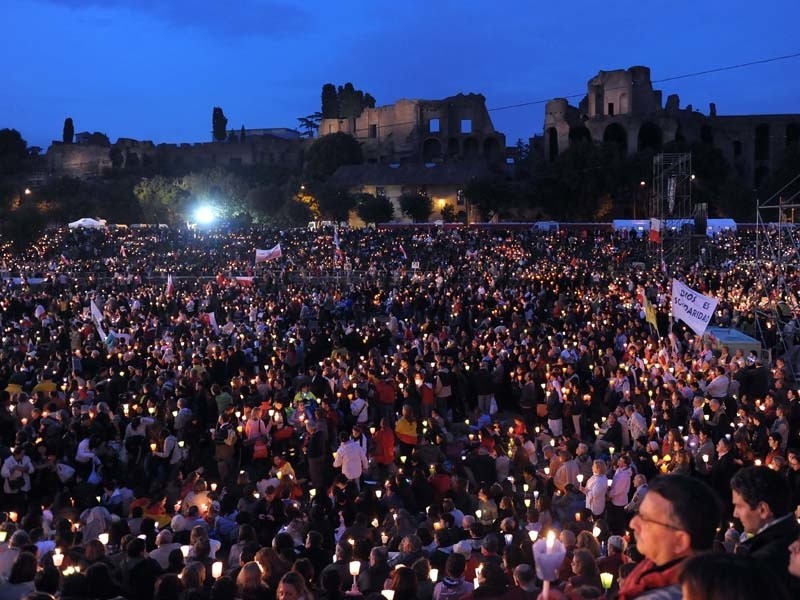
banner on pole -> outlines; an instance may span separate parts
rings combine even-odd
[[[698,335],[702,335],[709,324],[718,303],[717,299],[703,295],[675,279],[672,280],[672,313],[674,318],[682,320]]]
[[[282,253],[280,243],[270,249],[265,250],[259,249],[255,249],[255,263],[265,262],[278,259],[282,256]]]

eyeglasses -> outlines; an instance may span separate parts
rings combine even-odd
[[[635,516],[640,520],[646,523],[663,526],[663,527],[677,531],[685,531],[683,527],[681,527],[670,524],[648,517],[640,512],[637,512]]]

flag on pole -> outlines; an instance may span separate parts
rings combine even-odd
[[[399,244],[399,249],[402,256],[404,260],[407,260],[407,254],[402,244]]]
[[[661,242],[661,237],[662,223],[660,219],[650,218],[650,223],[649,242],[660,244]]]
[[[335,254],[336,258],[342,258],[342,252],[340,246],[340,240],[338,232],[338,226],[334,226],[333,242]]]
[[[212,327],[215,333],[219,333],[219,327],[218,327],[214,312],[206,312],[204,313],[200,313],[199,318],[200,322],[204,325]]]
[[[646,296],[644,296],[643,300],[643,304],[646,322],[652,325],[655,331],[658,332],[658,327],[656,314],[655,309]]]
[[[672,280],[672,316],[683,321],[698,335],[703,335],[716,309],[718,299],[701,294],[677,280]]]
[[[120,247],[120,254],[123,258],[127,258],[127,252],[124,244],[123,243]]]
[[[277,245],[270,249],[265,250],[257,249],[255,251],[255,263],[266,262],[280,258],[282,254],[280,243],[277,244]]]
[[[166,285],[165,294],[167,296],[171,296],[174,294],[175,290],[174,282],[171,274],[168,274]]]
[[[94,300],[91,300],[90,305],[90,311],[92,319],[96,327],[98,334],[101,339],[105,341],[108,337],[102,326],[103,315],[97,306]]]

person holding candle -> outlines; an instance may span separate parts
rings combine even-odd
[[[583,488],[585,495],[585,506],[591,513],[595,517],[602,517],[605,511],[608,488],[608,479],[606,473],[606,463],[600,459],[593,462],[593,472],[592,476],[585,484]]]
[[[636,538],[637,550],[645,557],[625,579],[621,586],[618,598],[622,600],[657,598],[681,598],[678,577],[686,558],[712,548],[720,518],[719,499],[708,485],[696,478],[677,474],[654,478],[638,512],[633,518],[630,525]]]
[[[463,596],[473,591],[473,584],[465,580],[464,576],[465,572],[466,560],[462,554],[455,551],[449,555],[445,563],[444,577],[434,586],[433,595],[433,600],[458,600]]]

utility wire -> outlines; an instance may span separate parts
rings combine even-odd
[[[655,84],[684,79],[703,76],[714,73],[727,71],[792,59],[800,58],[800,52],[729,65],[652,80],[650,83]],[[565,96],[556,96],[545,99],[535,100],[502,106],[487,109],[487,112],[494,112],[498,111],[537,105],[545,104],[555,98],[563,98],[567,99],[580,98],[586,96],[586,91]],[[407,122],[401,122],[383,126],[375,124],[378,129],[383,128],[407,125],[416,125],[418,121],[409,121]],[[617,89],[623,89],[628,86],[619,86],[614,88],[606,88],[609,92]],[[368,131],[368,128],[357,128],[353,132]]]

